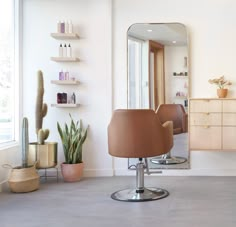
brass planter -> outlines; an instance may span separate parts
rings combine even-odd
[[[57,143],[55,142],[48,142],[44,144],[39,144],[35,142],[29,144],[28,164],[28,165],[32,165],[33,163],[37,162],[36,167],[38,169],[54,168],[57,164]]]

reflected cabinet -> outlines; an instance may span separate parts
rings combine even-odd
[[[235,136],[236,132],[236,99],[190,99],[189,106],[189,111],[190,125],[189,129],[190,131],[189,135],[190,143],[190,150],[236,150],[236,140]]]

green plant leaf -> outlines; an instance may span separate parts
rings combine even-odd
[[[68,126],[65,122],[63,130],[58,122],[57,123],[57,128],[63,145],[63,149],[65,158],[65,162],[71,164],[77,163],[81,163],[82,161],[82,147],[87,137],[88,127],[84,129],[82,124],[82,120],[77,121],[75,122],[69,113],[71,121],[69,125]]]

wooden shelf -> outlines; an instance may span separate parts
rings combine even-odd
[[[52,107],[63,108],[74,108],[79,107],[80,104],[68,104],[64,103],[66,104],[51,104]]]
[[[55,38],[56,39],[61,39],[59,40],[64,39],[79,39],[79,38],[78,34],[74,33],[51,33],[51,37]]]
[[[188,97],[186,96],[175,96],[175,98],[182,99],[188,99]]]
[[[79,84],[79,81],[75,80],[51,80],[52,85],[53,84],[62,85],[75,85]]]
[[[57,62],[78,62],[79,60],[79,58],[73,57],[51,57],[51,60]]]
[[[175,76],[173,75],[174,78],[188,78],[188,76],[184,76],[183,74],[183,76],[177,75]]]

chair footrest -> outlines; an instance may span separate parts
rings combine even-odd
[[[137,189],[126,189],[115,192],[111,195],[111,197],[112,199],[120,201],[135,202],[149,201],[161,199],[167,197],[169,194],[169,192],[163,189],[159,188],[143,188],[145,189],[141,191],[143,192],[137,192]]]

